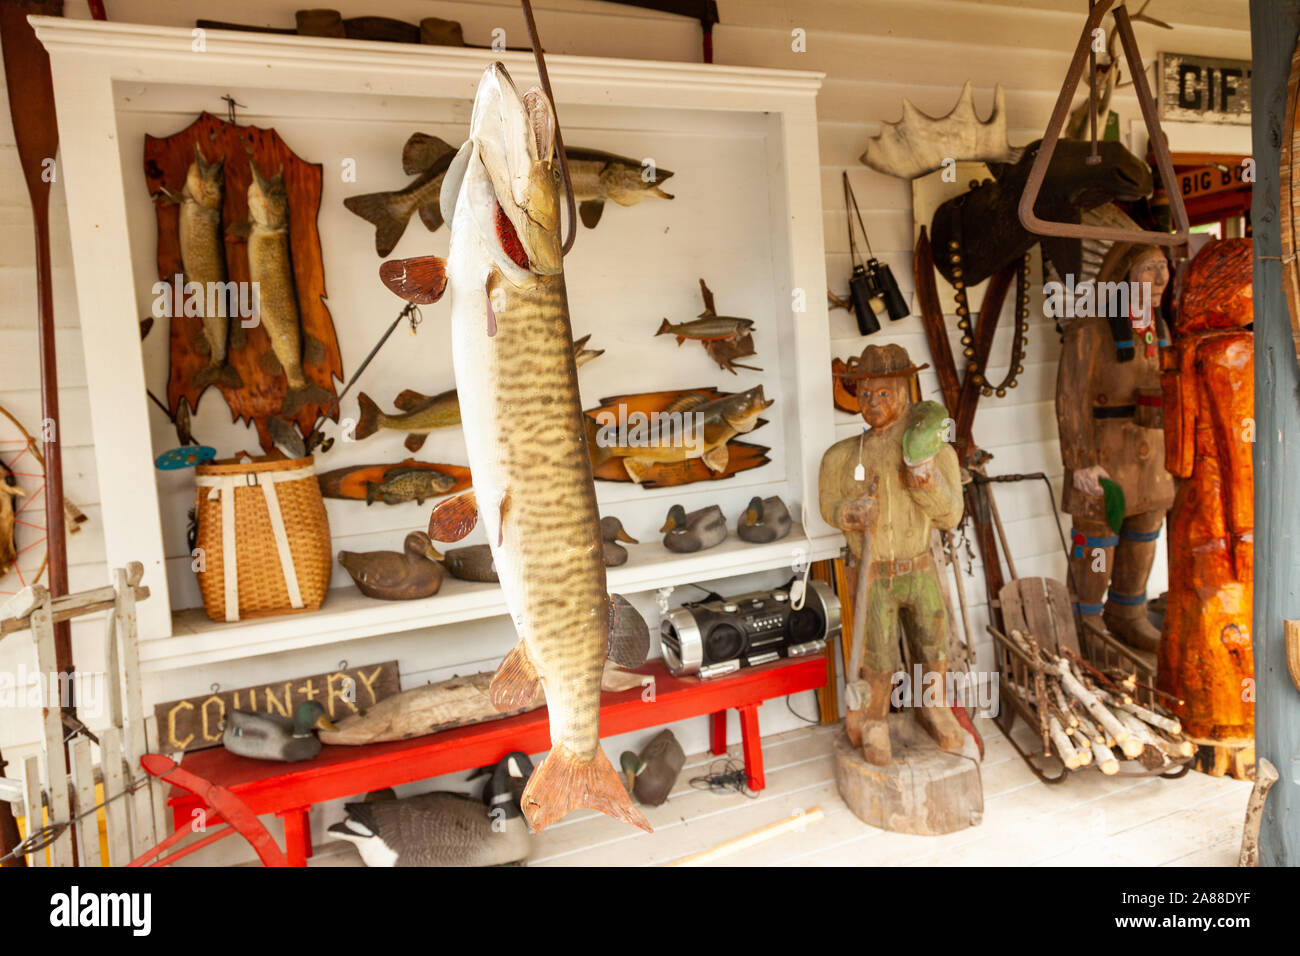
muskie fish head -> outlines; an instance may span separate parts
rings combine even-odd
[[[729,397],[722,409],[723,418],[738,432],[744,433],[752,430],[760,413],[774,404],[774,400],[765,400],[762,385]]]
[[[561,177],[555,149],[556,118],[548,97],[535,86],[520,96],[503,64],[495,63],[485,70],[477,91],[472,114],[468,160],[462,194],[467,193],[478,231],[503,274],[516,283],[526,281],[529,275],[555,275],[562,271],[560,224]]]
[[[270,229],[284,229],[287,224],[287,195],[284,185],[282,168],[269,180],[262,176],[254,163],[250,161],[252,177],[248,190],[248,202],[250,221]]]
[[[211,164],[207,163],[198,143],[195,143],[195,161],[188,167],[185,184],[185,192],[204,209],[219,209],[222,204],[224,155]]]

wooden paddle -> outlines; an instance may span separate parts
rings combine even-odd
[[[45,498],[49,592],[55,597],[67,594],[67,571],[61,453],[58,437],[59,412],[51,273],[48,205],[58,146],[54,101],[48,56],[26,18],[32,14],[62,16],[62,0],[0,0],[0,38],[12,121],[18,153],[33,210],[36,247],[39,347],[44,444]],[[57,670],[69,673],[68,688],[74,685],[69,622],[54,625]],[[0,845],[6,853],[17,841],[17,831],[8,802],[0,801]],[[75,716],[75,703],[69,700],[62,710]],[[28,810],[28,820],[40,817],[40,807]],[[26,865],[20,858],[13,865]]]

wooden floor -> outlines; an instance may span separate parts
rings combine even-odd
[[[851,814],[836,792],[831,744],[841,726],[812,727],[764,739],[768,788],[755,796],[694,790],[689,780],[718,768],[725,759],[703,754],[688,758],[677,787],[663,807],[643,809],[656,831],[649,835],[591,811],[578,811],[539,835],[529,866],[662,865],[815,807],[821,807],[825,819],[726,858],[725,865],[770,866],[990,865],[1099,866],[1156,865],[1235,865],[1250,784],[1191,772],[1181,779],[1105,777],[1095,770],[1080,771],[1063,783],[1048,787],[1037,780],[991,721],[980,722],[987,749],[981,769],[986,810],[980,826],[943,837],[922,837],[885,832],[865,825]],[[360,865],[359,857],[349,844],[332,844],[318,849],[313,865]]]

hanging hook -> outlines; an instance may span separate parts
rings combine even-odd
[[[566,255],[571,249],[576,239],[576,204],[554,99],[532,10],[530,0],[521,0],[540,80],[543,90],[550,101],[555,120],[555,143],[559,158],[565,191],[568,214],[567,234],[561,252]]]
[[[243,107],[245,104],[240,104],[229,94],[225,94],[220,98],[227,103],[228,111],[228,122],[232,125],[236,125],[236,107]]]

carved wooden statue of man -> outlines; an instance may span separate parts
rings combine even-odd
[[[1210,773],[1249,777],[1253,771],[1254,697],[1246,691],[1254,676],[1252,639],[1254,354],[1251,239],[1238,238],[1211,243],[1196,256],[1186,274],[1176,324],[1179,335],[1175,348],[1165,354],[1166,463],[1181,480],[1170,516],[1168,599],[1158,669],[1158,686],[1174,698],[1168,705],[1181,720],[1184,733],[1200,745],[1196,767]]]
[[[856,613],[866,610],[866,633],[860,672],[850,676],[850,705],[845,728],[853,745],[862,747],[866,761],[883,767],[891,761],[891,748],[887,722],[893,678],[898,668],[898,627],[902,624],[914,662],[920,663],[928,679],[945,683],[949,623],[937,573],[930,558],[931,529],[950,529],[960,521],[964,505],[956,452],[942,440],[948,415],[934,402],[913,403],[916,368],[902,346],[867,346],[854,372],[860,410],[871,430],[836,443],[823,456],[819,478],[820,510],[827,523],[844,530],[853,563],[871,560],[868,597],[855,596]],[[965,734],[946,701],[938,706],[916,708],[917,718],[943,750],[961,750]],[[869,541],[869,554],[862,555],[864,537]]]
[[[1133,648],[1153,654],[1158,648],[1160,635],[1147,616],[1146,586],[1165,514],[1174,500],[1174,483],[1165,466],[1159,351],[1170,343],[1159,305],[1170,274],[1163,252],[1153,245],[1115,244],[1102,264],[1092,302],[1076,300],[1075,309],[1082,314],[1066,327],[1059,365],[1056,404],[1061,452],[1065,468],[1062,508],[1073,517],[1070,576],[1078,613],[1086,623],[1111,633]]]

